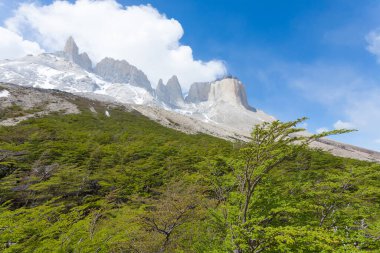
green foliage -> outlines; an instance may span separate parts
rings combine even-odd
[[[87,109],[88,101],[78,100],[82,113],[75,115],[64,115],[56,114],[25,121],[16,126],[0,128],[0,252],[232,252],[238,245],[242,252],[256,252],[250,248],[254,240],[263,252],[358,252],[380,250],[380,222],[380,165],[335,157],[329,154],[293,145],[289,139],[279,139],[268,135],[266,150],[261,143],[253,142],[238,149],[232,143],[202,134],[188,135],[162,126],[149,120],[136,112],[127,112],[120,108],[107,108],[94,103],[97,114]],[[242,167],[251,153],[257,151],[263,153],[263,160],[251,161],[252,178],[261,178],[252,194],[245,222],[242,222],[243,187],[239,180]],[[293,124],[289,124],[283,133],[294,133]],[[284,126],[278,122],[264,127]],[[105,109],[110,112],[111,117],[104,116]],[[305,141],[299,137],[294,137],[294,141]],[[263,129],[256,128],[253,136]],[[270,173],[264,173],[270,165]]]
[[[375,196],[379,197],[378,171],[372,168],[377,167],[355,161],[333,157],[322,152],[307,150],[307,144],[316,139],[329,134],[335,134],[347,132],[349,130],[335,131],[318,135],[305,136],[296,134],[303,130],[294,127],[305,119],[301,119],[292,122],[282,123],[277,121],[256,126],[252,133],[252,141],[240,149],[240,158],[234,165],[235,183],[236,187],[224,196],[223,203],[214,216],[217,224],[224,228],[226,248],[235,252],[346,252],[351,252],[374,249],[379,247],[379,240],[374,233],[369,233],[369,220],[376,220],[376,204],[372,201],[367,202],[365,196],[368,189],[377,188]],[[362,181],[365,173],[376,181]]]

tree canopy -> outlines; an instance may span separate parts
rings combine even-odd
[[[305,135],[297,126],[303,119],[284,123],[277,121],[255,126],[250,143],[234,143],[202,134],[189,135],[161,126],[137,113],[96,105],[96,111],[109,111],[110,117],[93,113],[83,105],[81,114],[69,115],[55,114],[25,121],[14,127],[0,127],[0,252],[7,252],[367,252],[377,252],[380,248],[380,164],[336,157],[319,150],[312,150],[307,147],[308,142],[329,135],[347,131],[336,131],[319,135]]]

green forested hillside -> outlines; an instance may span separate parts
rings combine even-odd
[[[248,221],[239,224],[239,212],[242,201],[238,169],[245,166],[240,154],[243,144],[233,143],[205,135],[189,135],[161,126],[135,112],[127,112],[120,108],[107,109],[111,117],[104,116],[105,107],[98,105],[96,114],[84,108],[82,114],[72,115],[55,114],[41,118],[24,121],[16,126],[0,128],[0,252],[276,252],[380,252],[380,165],[335,157],[322,151],[299,150],[295,156],[282,162],[262,177],[253,195],[248,211]]]

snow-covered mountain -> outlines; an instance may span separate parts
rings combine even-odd
[[[237,132],[242,131],[249,132],[253,125],[265,121],[270,121],[274,118],[248,105],[247,98],[243,84],[235,78],[225,78],[216,81],[204,83],[193,83],[186,98],[183,94],[180,82],[175,75],[165,85],[161,79],[155,90],[143,71],[130,64],[125,60],[117,60],[110,58],[106,58],[94,65],[88,55],[84,52],[80,52],[74,40],[71,36],[67,41],[63,51],[52,53],[45,53],[37,56],[29,55],[20,59],[0,61],[0,81],[25,86],[60,90],[78,94],[106,99],[121,103],[143,105],[161,108],[201,120],[232,129]]]

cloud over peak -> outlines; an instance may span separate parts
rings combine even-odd
[[[74,37],[80,49],[87,52],[96,63],[107,56],[117,59],[124,59],[141,69],[145,72],[154,86],[160,78],[169,79],[173,74],[177,75],[186,90],[193,81],[210,81],[226,73],[225,65],[219,60],[203,61],[194,59],[191,47],[185,45],[181,45],[180,40],[184,33],[182,26],[177,20],[168,18],[150,5],[130,6],[125,7],[113,0],[94,1],[90,0],[77,0],[74,4],[67,1],[56,1],[49,5],[41,5],[34,3],[24,3],[16,10],[14,16],[6,21],[6,29],[22,35],[32,41],[36,41],[47,51],[61,50],[66,39],[70,36]]]

